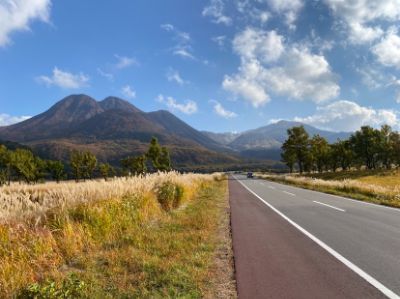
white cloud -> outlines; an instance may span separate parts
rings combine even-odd
[[[286,23],[290,29],[295,29],[296,27],[294,24],[297,19],[299,13],[302,8],[303,8],[304,4],[302,0],[262,0],[268,2],[269,5],[273,11],[278,13],[284,15]]]
[[[122,56],[115,54],[117,55],[114,55],[117,60],[115,67],[118,69],[122,69],[127,68],[131,66],[138,65],[138,63],[136,59],[131,57]]]
[[[136,96],[136,91],[129,85],[124,85],[126,86],[122,87],[121,92],[126,98],[130,99],[134,99]]]
[[[376,109],[361,106],[354,102],[342,100],[340,100],[325,106],[321,106],[317,107],[317,113],[311,116],[302,118],[297,116],[294,120],[297,121],[315,126],[319,128],[334,131],[354,131],[365,125],[369,125],[374,127],[378,127],[385,124],[395,127],[397,126],[399,120],[396,111],[385,109]]]
[[[172,33],[173,33],[176,44],[172,49],[172,54],[177,56],[181,56],[183,58],[194,60],[196,60],[196,58],[192,53],[192,49],[191,44],[192,40],[190,35],[189,33],[178,30],[174,25],[170,24],[163,24],[159,27],[165,31]]]
[[[196,113],[198,110],[197,103],[191,100],[186,101],[185,104],[178,103],[174,98],[167,96],[162,95],[160,94],[157,98],[158,102],[165,104],[170,110],[174,111],[178,111],[188,115]]]
[[[203,9],[202,15],[207,17],[211,17],[213,22],[218,24],[231,25],[232,23],[232,19],[224,14],[224,8],[225,4],[224,4],[223,0],[211,0],[209,5]]]
[[[32,117],[30,116],[13,116],[6,114],[4,114],[0,113],[0,126],[6,126],[21,122],[30,118]]]
[[[228,110],[223,107],[222,104],[217,101],[209,101],[214,104],[214,112],[218,115],[224,118],[228,119],[237,117],[237,114],[234,112]]]
[[[39,76],[37,79],[38,81],[47,85],[48,86],[52,86],[52,85],[60,87],[66,89],[77,89],[88,86],[89,77],[83,73],[75,74],[64,71],[55,67],[53,70],[52,76]]]
[[[346,23],[349,33],[349,39],[352,43],[361,44],[371,42],[377,39],[383,34],[383,30],[379,26],[375,25],[377,21],[381,21],[392,22],[400,19],[400,0],[354,0],[350,1],[332,0],[324,0],[324,1],[332,11],[335,16]]]
[[[372,46],[372,51],[375,55],[380,63],[386,66],[391,66],[400,69],[400,37],[397,33],[397,29],[391,28],[387,33],[384,38],[382,38],[380,42],[373,47]]]
[[[167,80],[170,82],[175,82],[181,86],[189,82],[183,79],[178,71],[174,69],[171,68],[167,71],[166,76]]]
[[[322,54],[313,54],[306,46],[292,45],[284,45],[284,38],[273,31],[268,32],[259,30],[247,29],[235,37],[233,45],[235,52],[241,57],[241,64],[236,74],[225,77],[222,85],[225,90],[232,92],[235,96],[240,97],[249,102],[256,108],[266,103],[270,100],[269,93],[288,97],[293,99],[302,100],[308,99],[317,102],[322,102],[337,97],[341,88],[337,83],[338,78],[332,71],[329,64]]]
[[[362,83],[366,86],[371,90],[376,89],[383,87],[386,83],[388,79],[382,72],[377,69],[370,66],[366,66],[362,68],[357,68],[357,71],[361,76]]]
[[[275,30],[269,31],[264,31],[251,28],[247,28],[236,36],[233,41],[233,45],[234,51],[242,57],[242,59],[254,59],[258,58],[262,61],[267,63],[270,62],[275,61],[280,58],[280,57],[284,51],[284,40],[283,36],[277,34]]]
[[[0,46],[4,46],[10,43],[10,36],[12,32],[24,30],[29,30],[29,25],[32,21],[37,20],[48,22],[50,12],[51,4],[51,0],[10,0],[4,1],[0,1]]]
[[[212,41],[216,43],[218,46],[222,48],[223,47],[224,47],[226,40],[226,36],[216,36],[212,38]]]
[[[97,72],[103,77],[111,81],[115,80],[114,79],[114,75],[110,73],[104,71],[100,68],[97,68]]]
[[[232,76],[225,76],[222,85],[224,89],[234,94],[235,96],[240,97],[252,104],[255,108],[261,106],[270,101],[270,97],[267,93],[262,77],[264,70],[263,68],[257,60],[247,62],[243,62],[239,69],[238,73]]]

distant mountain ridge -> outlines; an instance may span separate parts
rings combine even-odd
[[[233,163],[241,162],[240,156],[247,159],[280,160],[281,145],[287,137],[287,129],[303,124],[310,136],[318,134],[332,142],[350,137],[350,133],[338,133],[321,130],[298,122],[283,121],[240,133],[224,133],[200,132],[187,124],[168,111],[162,110],[151,112],[144,112],[125,100],[115,97],[108,97],[101,101],[97,101],[89,96],[83,94],[67,96],[44,112],[20,123],[5,127],[0,127],[0,140],[5,140],[22,144],[31,148],[38,153],[48,158],[67,160],[71,151],[75,149],[92,151],[102,160],[116,163],[125,156],[140,154],[146,150],[148,143],[152,136],[157,137],[161,144],[170,148],[174,162],[181,165],[197,165]]]
[[[160,141],[160,143],[173,149],[172,154],[176,162],[185,164],[196,163],[217,163],[234,162],[238,159],[224,152],[224,147],[193,128],[169,112],[163,110],[147,113],[142,111],[127,101],[114,97],[109,97],[99,102],[89,96],[81,94],[68,96],[54,105],[48,110],[23,122],[6,127],[0,127],[0,139],[8,140],[25,144],[44,155],[52,158],[67,159],[70,151],[74,149],[88,149],[94,151],[103,160],[117,161],[126,155],[143,153],[152,136],[156,136]]]
[[[205,135],[235,151],[239,152],[243,157],[250,158],[263,159],[280,160],[281,147],[287,136],[287,130],[292,127],[302,125],[304,127],[311,137],[317,134],[327,139],[331,144],[339,139],[346,139],[350,137],[351,133],[345,132],[332,132],[318,129],[309,125],[298,122],[283,120],[278,122],[252,130],[247,131],[240,133],[221,133],[203,132]]]

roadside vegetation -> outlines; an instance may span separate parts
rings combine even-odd
[[[32,185],[14,184],[0,188],[2,223],[0,227],[0,297],[39,298],[197,298],[205,297],[218,298],[218,278],[223,271],[232,273],[230,261],[226,261],[222,271],[215,267],[217,250],[221,246],[219,234],[221,223],[229,223],[226,208],[226,181],[219,175],[180,174],[171,172],[98,181],[52,183]]]
[[[384,125],[380,130],[365,126],[351,135],[348,140],[340,140],[330,145],[326,139],[318,135],[310,137],[303,126],[288,129],[288,137],[282,147],[282,160],[290,170],[291,174],[287,175],[261,174],[260,177],[301,187],[376,203],[394,207],[400,207],[400,173],[398,169],[400,165],[400,133],[392,130],[390,126]]]
[[[23,182],[27,184],[35,184],[40,182],[52,180],[58,183],[64,180],[73,178],[76,182],[96,178],[103,178],[106,180],[112,177],[119,176],[127,176],[138,175],[160,171],[165,172],[172,170],[170,154],[167,148],[160,146],[157,139],[153,137],[150,142],[147,152],[141,155],[135,157],[131,156],[122,159],[117,169],[108,163],[98,163],[97,157],[89,151],[72,151],[70,154],[70,162],[65,164],[61,161],[48,160],[44,160],[37,156],[28,148],[23,148],[9,149],[4,145],[0,145],[0,186],[5,185],[9,185],[13,182]]]

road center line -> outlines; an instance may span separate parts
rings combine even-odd
[[[332,248],[312,234],[299,225],[262,198],[256,193],[239,180],[234,176],[235,179],[246,189],[252,194],[276,213],[313,241],[353,271],[369,283],[380,291],[390,299],[400,299],[400,296],[399,296],[370,275],[354,264]]]
[[[268,188],[275,190],[275,187],[271,186],[268,186]]]
[[[294,194],[286,191],[282,191],[282,192],[291,196],[297,196]]]
[[[346,210],[338,208],[334,206],[327,204],[317,201],[312,201],[315,203],[326,206],[339,211],[346,212]]]

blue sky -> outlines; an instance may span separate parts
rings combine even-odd
[[[400,17],[400,0],[357,0],[349,1],[327,0],[140,0],[132,1],[126,0],[104,1],[0,0],[0,125],[8,125],[42,112],[67,95],[85,93],[99,100],[111,95],[123,98],[145,111],[168,109],[197,129],[215,131],[241,131],[262,126],[280,119],[297,120],[325,129],[340,131],[352,131],[363,125],[379,126],[386,123],[399,130],[400,92],[400,33],[398,29]]]

